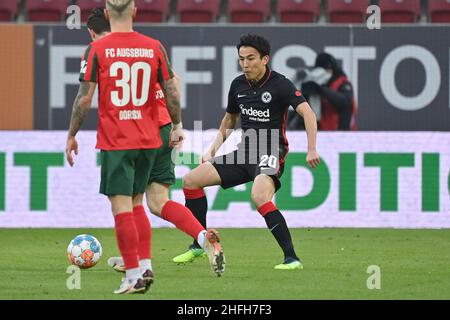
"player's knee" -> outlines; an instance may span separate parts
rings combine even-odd
[[[159,216],[161,216],[161,213],[164,206],[167,202],[169,200],[163,197],[153,197],[149,199],[148,200],[148,205],[150,212]]]
[[[251,198],[256,207],[257,208],[258,208],[269,201],[270,201],[266,195],[259,192],[256,192],[252,191],[251,196]]]
[[[144,195],[140,194],[138,195],[134,197],[133,196],[132,202],[133,200],[133,207],[139,206],[143,204],[143,196]]]
[[[194,189],[198,188],[198,186],[196,182],[196,179],[194,175],[190,173],[188,173],[188,174],[184,176],[182,181],[183,183],[183,188],[190,189]]]

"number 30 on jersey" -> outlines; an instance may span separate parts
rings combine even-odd
[[[110,77],[118,77],[120,73],[122,75],[121,79],[116,80],[116,87],[121,89],[122,97],[120,97],[120,90],[111,91],[111,101],[115,106],[120,107],[126,106],[131,100],[133,105],[137,107],[145,105],[148,100],[150,80],[151,78],[151,66],[145,62],[134,62],[131,66],[127,63],[118,61],[113,63],[110,68]],[[138,85],[139,73],[142,69],[142,83],[140,93],[138,96]]]

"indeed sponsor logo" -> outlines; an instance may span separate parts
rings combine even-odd
[[[268,109],[264,110],[266,111],[254,109],[253,107],[247,108],[243,107],[245,106],[241,104],[240,106],[242,115],[264,118],[270,118],[270,110]]]

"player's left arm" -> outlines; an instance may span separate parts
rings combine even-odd
[[[305,126],[308,142],[308,148],[306,161],[311,168],[315,168],[320,162],[320,157],[316,150],[317,130],[317,120],[315,114],[312,110],[308,103],[309,102],[302,102],[295,109],[298,114],[304,118]]]
[[[166,100],[166,105],[170,115],[172,121],[175,126],[181,123],[182,118],[181,113],[180,97],[179,84],[179,79],[175,76],[170,79],[162,82],[161,86]]]
[[[179,83],[180,81],[178,77],[173,71],[170,64],[166,50],[163,45],[159,42],[158,58],[159,60],[158,79],[164,94],[168,111],[173,125],[170,136],[170,140],[172,147],[181,148],[184,140],[184,134],[182,124],[182,115],[180,101],[180,94]]]
[[[320,159],[319,155],[316,150],[317,126],[317,122],[315,114],[302,94],[294,85],[291,81],[286,78],[280,82],[279,91],[283,98],[283,103],[288,106],[292,106],[298,114],[304,118],[305,126],[307,135],[308,145],[308,149],[306,161],[311,168],[315,167],[320,163]]]
[[[91,107],[92,100],[96,87],[96,82],[91,82],[81,81],[80,84],[78,93],[74,101],[72,111],[71,119],[68,134],[66,146],[66,156],[67,160],[72,167],[74,163],[72,156],[72,150],[77,156],[78,152],[78,144],[75,138],[78,131],[79,131],[87,116]]]

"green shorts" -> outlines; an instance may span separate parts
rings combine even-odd
[[[159,149],[144,149],[142,150],[120,150],[106,151],[102,150],[100,154],[101,160],[101,174],[100,193],[106,195],[120,195],[133,196],[137,194],[144,193],[150,177],[150,174],[156,161]]]
[[[175,166],[172,160],[171,155],[173,148],[169,146],[170,140],[170,133],[172,128],[172,124],[168,124],[160,128],[161,137],[163,144],[158,150],[155,163],[150,174],[150,177],[148,181],[148,184],[155,182],[168,185],[173,185],[175,182]]]

